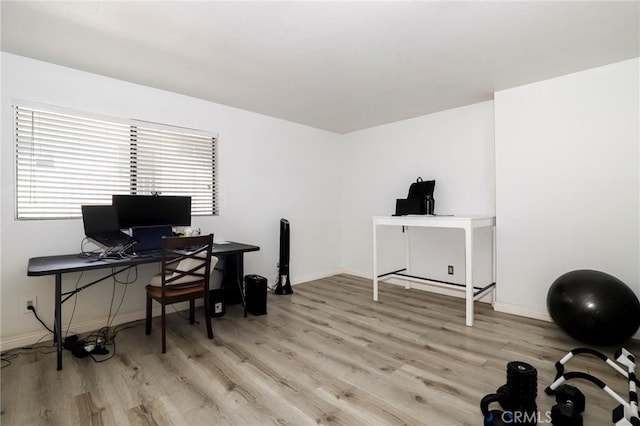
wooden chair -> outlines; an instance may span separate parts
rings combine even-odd
[[[213,234],[204,236],[188,237],[175,237],[163,238],[161,273],[154,276],[146,287],[146,334],[151,335],[152,299],[161,304],[162,353],[166,353],[166,331],[165,306],[184,301],[189,301],[189,324],[195,324],[195,299],[204,298],[204,311],[208,338],[213,339],[211,320],[209,292],[209,285],[211,273],[218,259],[211,255],[213,244]]]

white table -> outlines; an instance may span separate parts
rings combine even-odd
[[[473,326],[474,302],[492,291],[495,300],[495,217],[483,216],[464,217],[454,216],[407,215],[409,216],[373,216],[373,300],[378,302],[378,282],[384,279],[395,278],[407,281],[414,281],[430,285],[434,285],[464,291],[466,302],[466,326]],[[378,274],[377,243],[377,229],[380,226],[428,227],[464,229],[465,233],[465,281],[464,285],[415,276],[403,273],[407,268],[383,274]],[[474,287],[473,282],[473,255],[473,229],[491,226],[493,242],[492,283],[484,287]],[[410,256],[408,238],[407,239],[407,264]]]

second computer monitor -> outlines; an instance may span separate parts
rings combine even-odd
[[[154,226],[158,225],[187,226],[191,226],[191,197],[185,196],[117,195],[112,195],[112,204],[117,208],[119,224],[121,228],[128,228],[140,226]]]

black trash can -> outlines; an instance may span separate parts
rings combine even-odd
[[[246,311],[254,315],[263,315],[267,314],[267,279],[259,275],[246,275],[244,279],[245,281],[245,297]]]

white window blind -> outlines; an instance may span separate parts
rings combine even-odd
[[[216,160],[216,136],[180,128],[141,122],[99,118],[31,107],[15,106],[16,170],[16,218],[23,219],[63,218],[82,216],[80,206],[84,204],[111,204],[111,194],[147,195],[152,194],[192,196],[192,215],[217,215]]]

